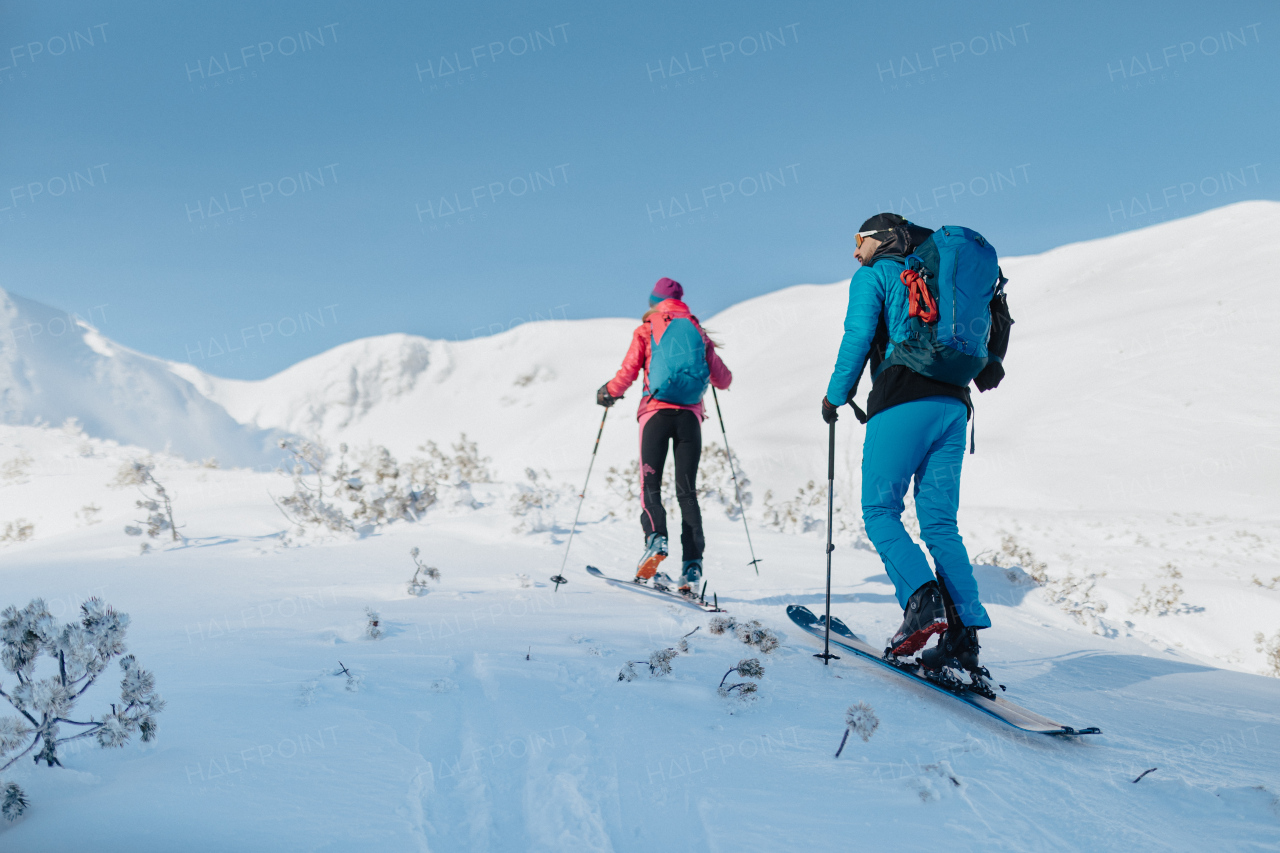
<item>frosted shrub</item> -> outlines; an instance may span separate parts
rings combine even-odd
[[[764,626],[757,620],[740,623],[731,617],[723,616],[717,616],[712,619],[709,627],[710,633],[718,635],[730,633],[746,644],[754,647],[765,653],[771,652],[780,645],[780,640],[774,632]]]
[[[620,672],[617,680],[630,682],[637,677],[636,666],[648,666],[651,677],[658,677],[671,674],[672,670],[671,661],[680,654],[676,649],[668,648],[652,652],[647,661],[628,661]]]
[[[540,472],[526,467],[525,475],[527,483],[515,483],[515,492],[510,504],[510,513],[520,520],[513,532],[539,532],[551,529],[554,525],[554,516],[549,513],[562,493],[551,485],[549,472],[544,469]]]
[[[1144,582],[1141,591],[1131,608],[1131,612],[1144,614],[1162,616],[1178,612],[1190,612],[1201,609],[1182,602],[1183,589],[1175,582],[1161,586],[1152,593]],[[1162,574],[1171,580],[1182,579],[1182,572],[1170,561],[1161,568]]]
[[[980,553],[975,560],[989,559],[991,565],[1005,569],[1009,580],[1015,582],[1022,580],[1022,576],[1012,569],[1020,568],[1036,585],[1043,587],[1046,599],[1096,633],[1106,635],[1113,631],[1102,623],[1100,618],[1108,609],[1107,602],[1096,596],[1096,581],[1105,576],[1105,572],[1093,573],[1080,577],[1070,573],[1061,578],[1050,577],[1046,563],[1037,559],[1028,546],[1020,544],[1013,534],[1003,533],[1000,551]]]
[[[34,525],[24,518],[19,518],[14,521],[6,522],[4,526],[3,532],[0,532],[0,542],[19,542],[26,541],[32,538],[34,530]]]
[[[294,492],[276,502],[289,520],[302,528],[313,527],[334,532],[354,531],[357,524],[380,526],[396,520],[417,521],[437,499],[434,482],[420,477],[413,464],[402,467],[385,447],[373,444],[353,463],[348,461],[348,445],[339,445],[339,458],[333,470],[328,469],[329,451],[320,444],[303,440],[282,440],[279,445],[294,457],[290,475]]]
[[[124,528],[124,532],[131,536],[140,536],[144,534],[153,539],[158,538],[167,531],[175,542],[179,541],[170,496],[166,489],[154,476],[154,463],[142,460],[134,460],[122,466],[113,485],[135,485],[142,494],[142,499],[135,502],[137,508],[147,513],[146,518]],[[144,552],[150,548],[144,547]]]
[[[740,520],[738,497],[740,494],[742,506],[748,508],[752,506],[753,496],[749,489],[750,482],[736,453],[732,453],[732,469],[730,465],[730,455],[724,447],[711,441],[703,449],[699,466],[698,481],[698,498],[701,505],[718,504],[730,520]],[[733,470],[737,472],[737,492],[733,480]]]
[[[825,526],[827,483],[819,485],[810,479],[807,484],[799,488],[795,496],[780,503],[774,503],[774,497],[771,490],[767,490],[763,502],[764,525],[784,533],[807,533],[814,530],[823,530]]]
[[[1029,548],[1019,543],[1014,535],[1005,533],[1002,538],[1000,550],[996,552],[988,552],[978,555],[978,559],[989,556],[990,564],[1005,569],[1021,568],[1036,584],[1042,586],[1048,583],[1047,564],[1037,560]],[[1011,582],[1020,579],[1016,573],[1006,572]]]
[[[0,479],[10,483],[26,482],[29,466],[33,464],[35,460],[23,449],[18,455],[7,460],[0,468]]]
[[[851,732],[859,735],[864,742],[868,742],[873,732],[878,728],[879,720],[872,707],[864,702],[858,702],[847,709],[845,717],[846,727],[839,747],[834,757],[839,757]]]
[[[410,595],[419,596],[427,594],[429,590],[426,581],[431,580],[439,581],[441,576],[437,568],[426,565],[420,558],[420,549],[415,546],[409,552],[414,561],[416,568],[414,575],[408,585],[408,591]]]
[[[340,446],[341,457],[335,478],[340,496],[354,504],[353,520],[379,525],[396,520],[417,521],[436,500],[437,496],[433,483],[415,484],[412,470],[403,470],[387,448],[379,445],[369,448],[355,468],[348,469],[346,461],[347,445]]]
[[[1280,678],[1280,630],[1274,635],[1269,641],[1262,632],[1257,632],[1254,637],[1257,651],[1264,654],[1267,667],[1264,674],[1274,677]]]
[[[757,691],[758,685],[752,682],[745,682],[728,685],[724,684],[728,676],[735,673],[741,677],[758,680],[764,676],[764,668],[758,659],[752,658],[742,660],[734,667],[725,673],[717,689],[718,696],[728,697],[736,690],[739,697],[744,698],[752,695]]]
[[[380,613],[372,608],[366,606],[365,611],[367,622],[365,631],[365,635],[370,639],[376,640],[381,638],[384,634],[384,630],[381,625]]]
[[[64,743],[92,737],[103,747],[123,747],[136,731],[145,743],[154,739],[157,731],[155,717],[165,706],[155,689],[154,675],[139,667],[134,656],[126,654],[125,637],[130,618],[92,597],[81,606],[80,619],[60,626],[40,599],[34,599],[21,611],[12,605],[0,613],[0,665],[17,680],[9,689],[0,684],[0,696],[17,712],[17,716],[0,717],[0,773],[35,750],[34,761],[61,766],[57,751]],[[98,719],[74,721],[74,704],[118,656],[122,674],[120,700]],[[15,820],[26,809],[26,798],[16,784],[1,784],[4,796],[0,811],[9,820]],[[63,735],[62,726],[75,727],[72,733]],[[41,657],[49,658],[46,666],[39,667]]]
[[[477,442],[468,441],[465,433],[461,433],[458,443],[451,445],[452,455],[443,453],[434,441],[428,441],[417,449],[426,455],[412,458],[409,464],[416,482],[458,486],[493,482],[493,476],[488,466],[491,461],[490,457],[480,457]]]

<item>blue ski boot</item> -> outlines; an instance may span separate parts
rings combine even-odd
[[[678,588],[679,593],[696,597],[698,593],[698,588],[702,578],[702,560],[685,560],[682,565],[682,572]]]

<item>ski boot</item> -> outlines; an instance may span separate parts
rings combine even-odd
[[[945,632],[948,625],[943,599],[936,581],[928,581],[912,594],[905,609],[903,624],[890,640],[884,654],[885,659],[895,665],[901,663],[900,658],[912,656],[926,644],[932,634]]]
[[[651,533],[646,541],[646,549],[639,562],[635,579],[636,583],[644,583],[654,577],[659,565],[667,556],[667,537],[657,533]]]
[[[698,590],[702,575],[701,559],[696,560],[687,560],[683,562],[681,578],[677,590],[682,594],[696,599],[698,595]]]
[[[921,671],[924,676],[955,692],[968,690],[993,699],[996,695],[992,685],[990,672],[979,662],[980,647],[977,636],[978,628],[958,626],[958,630],[948,630],[939,640],[937,646],[925,650],[920,656]]]

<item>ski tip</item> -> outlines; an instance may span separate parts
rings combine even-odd
[[[1095,727],[1089,727],[1077,730],[1069,726],[1063,726],[1061,731],[1053,733],[1065,736],[1071,736],[1093,734],[1102,734],[1101,728]]]
[[[596,567],[587,564],[585,568],[588,573],[598,577],[605,577],[602,571]]]

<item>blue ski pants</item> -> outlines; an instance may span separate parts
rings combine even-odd
[[[957,525],[961,468],[964,456],[967,409],[963,401],[949,397],[929,397],[897,405],[876,414],[868,421],[862,460],[862,502],[865,530],[878,552],[895,587],[897,600],[904,608],[913,592],[936,577],[923,553],[907,533],[901,521],[906,491],[914,478],[915,507],[921,535],[933,559],[939,581],[944,587],[965,627],[990,627],[990,619],[979,599],[977,583]]]

